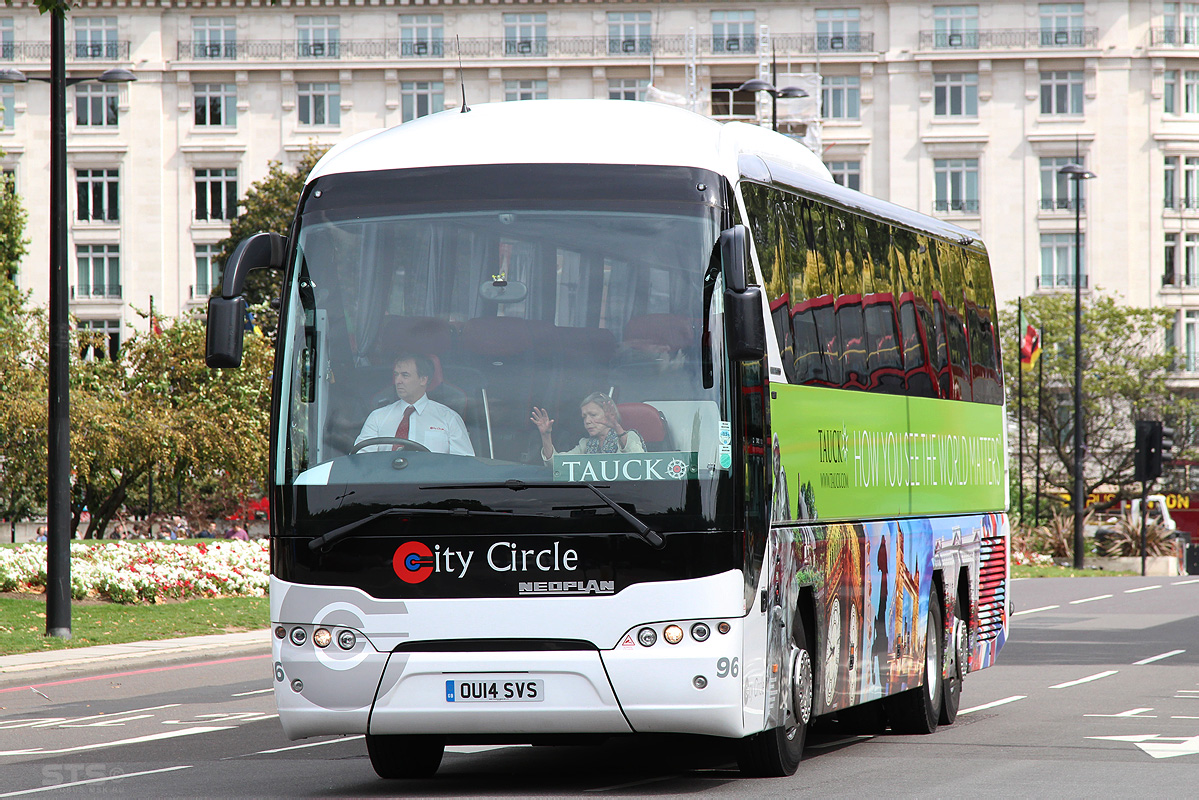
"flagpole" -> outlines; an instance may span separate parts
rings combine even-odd
[[[1024,507],[1024,486],[1023,477],[1024,455],[1024,445],[1025,441],[1023,419],[1023,352],[1022,345],[1025,334],[1024,329],[1024,319],[1022,309],[1022,296],[1018,300],[1017,349],[1018,397],[1018,493],[1019,503],[1018,508],[1021,519],[1023,519]]]
[[[1040,423],[1040,415],[1043,398],[1043,371],[1044,359],[1040,358],[1038,364],[1037,415],[1037,444],[1035,474],[1034,519],[1034,525],[1039,527],[1040,517],[1040,507],[1041,453],[1042,447],[1041,436],[1042,427]],[[1039,338],[1043,350],[1045,345],[1043,326],[1039,331]]]

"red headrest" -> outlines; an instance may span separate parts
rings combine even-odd
[[[624,403],[617,406],[620,415],[622,428],[636,430],[646,442],[661,442],[665,440],[665,430],[660,412],[651,405],[644,403]]]

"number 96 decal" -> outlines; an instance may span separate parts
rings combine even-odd
[[[730,659],[726,657],[720,657],[716,663],[716,673],[718,678],[733,677],[737,677],[739,673],[739,659],[736,657]]]

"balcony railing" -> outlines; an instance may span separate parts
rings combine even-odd
[[[989,50],[1095,47],[1098,37],[1098,28],[1074,28],[1062,30],[1031,29],[994,29],[958,32],[920,31],[919,41],[921,50],[938,49]]]
[[[130,46],[129,40],[105,43],[68,43],[66,47],[66,56],[69,61],[125,61],[129,60]],[[20,41],[0,43],[0,60],[30,62],[49,61],[50,57],[49,41]]]
[[[934,211],[939,212],[950,212],[978,214],[980,205],[978,199],[963,199],[961,200],[938,200],[934,201]]]
[[[1154,47],[1194,47],[1199,46],[1199,29],[1193,28],[1163,27],[1156,27],[1151,29],[1150,38],[1150,45]]]
[[[1075,202],[1073,198],[1042,198],[1040,201],[1040,209],[1044,211],[1074,211],[1075,207]],[[1086,207],[1085,202],[1085,198],[1080,198],[1078,202],[1078,206],[1081,211],[1085,211]]]
[[[70,292],[72,300],[79,299],[120,299],[122,296],[122,284],[94,284],[86,285],[72,286]]]
[[[1165,197],[1163,203],[1165,209],[1190,210],[1199,209],[1199,198],[1193,197],[1183,197],[1177,198]]]
[[[348,39],[329,44],[318,54],[313,43],[302,43],[292,40],[252,40],[215,44],[178,42],[177,59],[183,61],[276,61],[320,59],[364,60],[457,58],[460,49],[463,59],[562,57],[611,57],[686,56],[686,35],[674,35],[620,37],[598,36],[564,37],[551,36],[520,39],[508,37],[462,38],[456,43],[435,38],[427,41],[402,41],[395,39]],[[776,55],[794,55],[818,52],[864,52],[873,49],[873,33],[836,36],[809,34],[782,34],[771,37]],[[756,37],[722,37],[696,36],[697,54],[718,57],[755,56],[758,43]]]
[[[1044,274],[1037,276],[1037,289],[1044,290],[1067,289],[1073,289],[1075,285],[1073,272],[1066,274],[1048,275]],[[1088,289],[1088,276],[1084,274],[1080,276],[1082,289]]]

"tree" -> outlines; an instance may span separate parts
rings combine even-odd
[[[1085,304],[1083,340],[1083,395],[1085,456],[1084,483],[1088,496],[1101,486],[1115,489],[1121,498],[1133,495],[1134,437],[1136,419],[1161,419],[1181,422],[1192,410],[1194,402],[1171,386],[1174,355],[1166,343],[1166,332],[1174,316],[1168,309],[1138,308],[1118,304],[1112,297],[1100,296]],[[1042,451],[1042,493],[1066,498],[1072,493],[1075,465],[1073,436],[1074,344],[1074,303],[1072,294],[1064,293],[1024,297],[1024,311],[1028,323],[1043,330],[1044,402],[1037,406],[1036,370],[1024,374],[1023,415],[1026,427],[1025,479],[1032,474],[1032,456],[1039,440]],[[1001,330],[1006,332],[1004,354],[1009,415],[1016,419],[1019,354],[1015,341],[1020,332],[1015,305],[1011,303],[1001,318]]]
[[[241,370],[209,370],[203,361],[205,329],[198,317],[170,321],[158,332],[137,333],[124,344],[117,360],[99,359],[72,364],[72,462],[75,472],[72,500],[74,527],[78,529],[84,508],[90,513],[85,538],[99,537],[129,499],[132,489],[144,482],[153,467],[164,464],[172,473],[222,487],[235,496],[261,496],[267,468],[271,349],[264,336],[246,336],[245,356]]]
[[[45,313],[27,308],[27,295],[19,292],[11,281],[0,277],[0,386],[4,386],[4,402],[0,404],[0,517],[14,522],[32,517],[45,503],[46,488],[47,416],[46,349],[40,346],[47,341]]]
[[[219,243],[219,260],[224,265],[239,242],[250,235],[260,232],[275,232],[285,234],[289,231],[307,177],[326,149],[310,142],[308,150],[293,170],[285,169],[280,161],[270,160],[267,177],[250,185],[239,205],[240,213],[231,224],[229,236]],[[249,274],[244,293],[250,306],[268,304],[281,296],[281,274],[275,271],[260,270]],[[275,330],[275,320],[269,320],[269,330]]]
[[[15,282],[20,263],[26,254],[29,241],[24,235],[28,215],[15,191],[11,178],[0,177],[0,282],[11,284]]]

